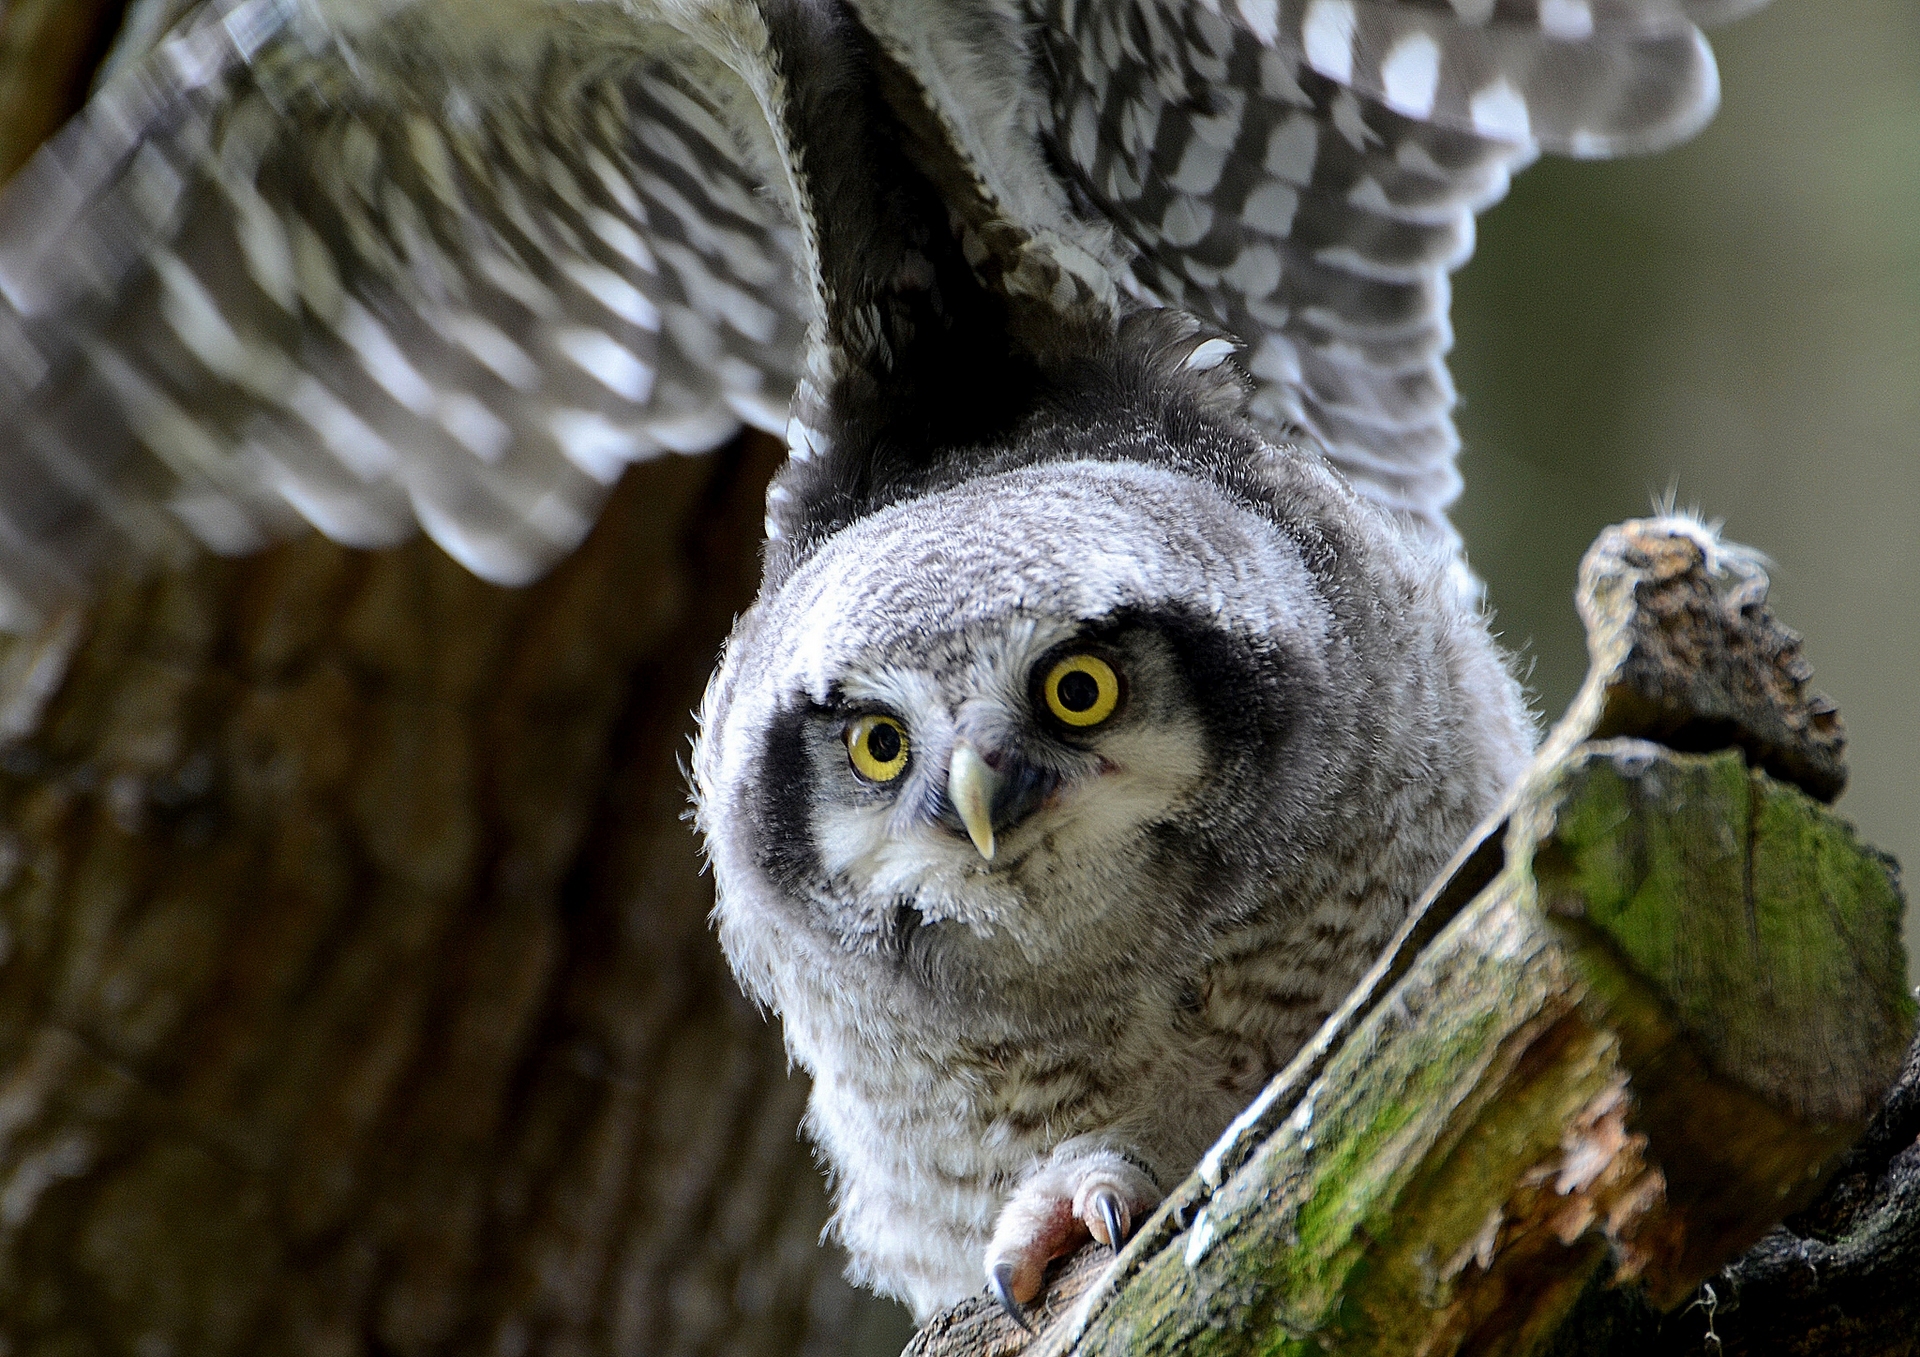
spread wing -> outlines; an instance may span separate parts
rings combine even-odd
[[[1307,432],[1363,491],[1456,542],[1444,511],[1459,493],[1452,388],[1443,359],[1450,345],[1448,274],[1471,254],[1475,214],[1503,196],[1510,174],[1542,150],[1591,158],[1654,149],[1691,135],[1712,113],[1718,98],[1713,58],[1696,25],[1755,5],[1736,0],[1029,0],[1051,89],[1043,126],[1058,161],[1133,247],[1135,281],[1152,298],[1189,308],[1240,336],[1258,389],[1253,408],[1277,427]]]
[[[712,50],[632,6],[580,6],[562,19],[527,6],[480,7],[461,24],[422,24],[415,3],[318,6],[299,0],[213,0],[112,76],[84,111],[0,196],[0,624],[22,625],[82,586],[96,563],[197,541],[221,553],[247,550],[304,521],[351,545],[389,544],[420,526],[476,574],[502,583],[528,580],[578,543],[623,466],[641,458],[710,448],[745,423],[782,429],[805,328],[790,208],[763,186],[782,183],[775,144],[745,84]]]
[[[576,544],[626,463],[715,445],[743,422],[781,429],[810,330],[836,293],[806,232],[847,235],[848,201],[799,202],[810,190],[763,111],[777,77],[751,4],[448,4],[441,0],[142,0],[131,27],[157,34],[0,197],[0,625],[20,626],[83,585],[96,564],[192,543],[242,552],[306,521],[349,544],[384,545],[422,526],[459,561],[497,582],[528,580]],[[1243,338],[1261,417],[1318,441],[1361,489],[1451,539],[1444,511],[1459,490],[1448,375],[1447,275],[1471,250],[1473,217],[1540,148],[1591,156],[1651,148],[1687,135],[1713,110],[1716,77],[1696,24],[1749,5],[1737,0],[1026,0],[1027,13],[978,0],[857,0],[862,18],[913,71],[971,175],[968,190],[1020,229],[1007,276],[1039,296],[1111,294],[1114,267],[1147,299],[1186,306]],[[807,152],[835,183],[834,110],[822,103]],[[803,85],[829,88],[824,73],[794,68]]]

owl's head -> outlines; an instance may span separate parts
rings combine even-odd
[[[709,736],[718,782],[752,808],[757,870],[828,905],[843,933],[882,939],[903,905],[925,922],[956,921],[981,929],[1012,926],[1018,898],[1063,873],[1139,855],[1141,842],[1200,799],[1212,772],[1270,755],[1290,708],[1311,708],[1317,635],[1325,630],[1298,559],[1276,551],[1247,512],[1204,484],[1155,466],[1074,461],[991,475],[880,512],[844,531],[800,568],[735,638]]]
[[[883,507],[828,538],[741,622],[709,697],[697,767],[704,824],[721,888],[721,935],[748,985],[794,1014],[782,979],[853,958],[878,958],[917,985],[956,990],[1110,967],[1139,948],[1188,949],[1206,932],[1293,889],[1306,896],[1361,810],[1453,736],[1425,724],[1458,683],[1434,634],[1461,610],[1445,600],[1444,567],[1410,549],[1315,458],[1224,439],[1209,456],[1205,437],[1174,452],[1150,423],[1123,434],[1090,416],[1064,423],[1084,435],[1040,440],[1051,454]],[[1509,686],[1476,624],[1495,691]],[[1208,471],[1266,460],[1242,482]]]

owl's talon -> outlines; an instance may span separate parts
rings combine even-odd
[[[984,1260],[989,1290],[1022,1328],[1028,1328],[1022,1307],[1033,1302],[1044,1290],[1046,1269],[1051,1260],[1068,1256],[1090,1238],[1116,1251],[1124,1244],[1132,1224],[1159,1201],[1160,1190],[1138,1165],[1116,1150],[1069,1145],[1067,1153],[1035,1169],[1003,1206]]]
[[[1095,1239],[1106,1244],[1111,1251],[1117,1253],[1130,1235],[1130,1214],[1125,1203],[1115,1191],[1103,1186],[1090,1194],[1087,1209],[1087,1220],[1089,1231]]]
[[[1014,1264],[1008,1261],[994,1265],[989,1278],[989,1290],[1006,1313],[1018,1327],[1031,1334],[1033,1330],[1013,1292]]]

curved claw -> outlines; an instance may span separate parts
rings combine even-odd
[[[1007,1314],[1019,1328],[1030,1334],[1034,1332],[1012,1290],[1014,1268],[1012,1262],[1001,1262],[993,1268],[989,1278],[988,1289]]]
[[[1106,1242],[1110,1250],[1117,1253],[1124,1244],[1128,1236],[1130,1225],[1129,1214],[1125,1205],[1117,1193],[1103,1188],[1093,1192],[1088,1202],[1089,1211],[1096,1216],[1106,1235]]]

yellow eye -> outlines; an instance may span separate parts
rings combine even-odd
[[[1080,654],[1063,659],[1051,669],[1043,685],[1044,696],[1049,709],[1057,719],[1073,727],[1090,727],[1105,721],[1114,711],[1120,699],[1119,679],[1113,668],[1096,655]]]
[[[892,717],[874,714],[857,717],[847,725],[845,736],[851,764],[858,774],[871,781],[887,782],[899,777],[907,763],[909,744],[905,728]]]

